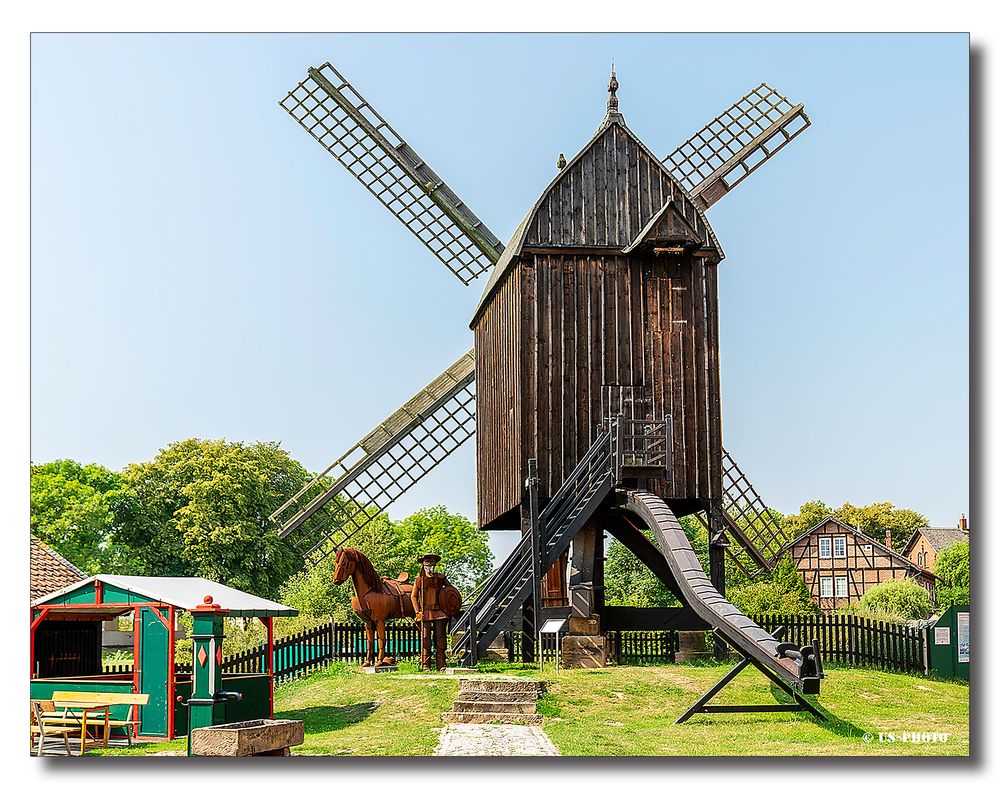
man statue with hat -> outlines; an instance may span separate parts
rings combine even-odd
[[[424,670],[431,670],[432,637],[436,661],[436,668],[439,672],[446,667],[447,623],[450,617],[456,614],[461,607],[461,597],[457,590],[450,583],[444,574],[433,571],[441,556],[429,553],[418,558],[422,568],[414,582],[411,595],[414,607],[416,621],[420,623],[421,637],[421,665]]]

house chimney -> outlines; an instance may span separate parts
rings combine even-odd
[[[891,529],[887,527],[885,531],[885,547],[890,550],[894,549],[893,548],[892,543]]]
[[[958,527],[960,531],[967,532],[968,530],[968,523],[964,512],[960,517]]]

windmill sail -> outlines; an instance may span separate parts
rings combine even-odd
[[[728,452],[723,448],[723,517],[725,524],[723,531],[727,538],[726,554],[748,578],[771,569],[780,556],[782,548],[792,537],[767,506],[746,475]],[[698,517],[707,529],[708,523],[704,514],[699,513]]]
[[[475,432],[475,360],[471,351],[321,473],[271,516],[282,536],[315,561],[356,534]],[[505,247],[496,237],[329,62],[309,73],[279,104],[359,180],[465,284],[469,283],[496,262]],[[764,83],[705,126],[664,160],[700,208],[707,209],[811,124],[801,104],[794,105]],[[786,539],[779,525],[730,455],[724,452],[724,515],[729,557],[750,576],[771,567]]]
[[[809,126],[810,122],[801,103],[795,105],[768,85],[762,84],[723,112],[662,160],[684,186],[700,208],[707,209],[745,179]]]
[[[475,428],[474,357],[471,350],[463,356],[311,481],[269,517],[279,528],[279,534],[315,562],[344,543],[377,517],[394,501],[472,436]]]
[[[503,244],[329,62],[318,68],[309,68],[308,77],[291,90],[279,104],[339,161],[466,285],[492,266],[503,251]]]

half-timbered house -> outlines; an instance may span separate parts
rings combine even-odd
[[[885,582],[910,578],[934,595],[935,576],[853,526],[835,518],[828,517],[787,545],[786,550],[809,589],[814,603],[825,610],[855,603],[871,588]]]

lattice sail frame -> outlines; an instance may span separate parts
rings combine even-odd
[[[469,351],[374,430],[314,478],[269,518],[279,527],[279,536],[286,539],[313,562],[317,562],[347,541],[386,510],[388,506],[470,438],[475,432],[475,373],[473,352]]]
[[[291,90],[279,104],[343,165],[466,285],[491,268],[502,253],[504,246],[486,226],[340,73],[328,62],[318,69],[310,68],[308,77]]]
[[[795,105],[764,82],[724,111],[662,161],[682,183],[700,208],[707,209],[767,161],[811,124],[801,103]]]
[[[772,568],[781,555],[781,549],[792,537],[774,516],[748,478],[727,450],[723,449],[723,515],[725,522],[723,533],[726,537],[725,546],[726,555],[745,575],[751,578]],[[708,528],[708,522],[704,513],[699,513],[698,518]]]
[[[279,104],[337,159],[466,285],[499,260],[504,245],[331,64],[326,63],[291,90]],[[454,372],[452,368],[327,468],[270,517],[286,537],[316,561],[359,531],[474,433],[474,366],[468,353],[470,371],[460,384],[415,417],[414,402]],[[712,205],[811,124],[801,104],[795,105],[763,83],[700,130],[664,160],[703,210]],[[766,568],[767,561],[737,521],[750,511],[737,508],[736,518],[727,515],[726,531],[740,544],[726,552],[749,576]],[[742,479],[769,518],[769,513],[734,461],[725,454],[736,475],[730,481],[726,463],[727,487],[736,493],[729,501],[740,502]],[[749,557],[759,569],[748,571],[741,561]],[[759,536],[764,528],[752,519],[750,530]]]

